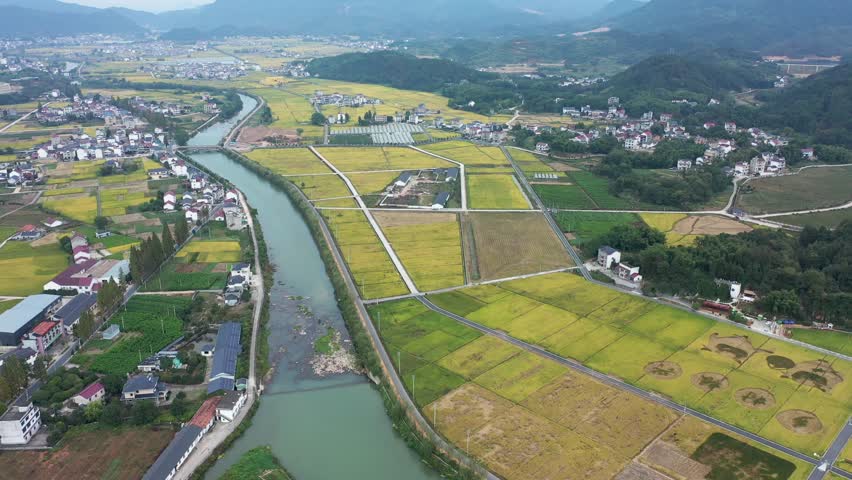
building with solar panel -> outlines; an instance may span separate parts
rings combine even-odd
[[[238,357],[241,352],[240,338],[241,336],[241,324],[233,322],[229,322],[221,325],[218,331],[214,350],[213,361],[210,377],[207,390],[209,394],[219,391],[230,391],[234,390],[235,384],[236,366]]]

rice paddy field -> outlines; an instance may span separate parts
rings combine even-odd
[[[284,149],[256,149],[245,154],[250,159],[260,164],[281,175],[294,175],[317,174],[332,173],[328,167],[308,149],[296,148],[288,148]]]
[[[287,177],[287,179],[300,189],[309,199],[314,200],[329,199],[352,196],[352,194],[347,186],[339,176],[335,175],[307,175],[305,176],[297,176]]]
[[[751,227],[731,219],[719,216],[705,215],[699,216],[695,215],[658,213],[641,213],[639,217],[649,226],[666,234],[666,244],[674,246],[686,246],[693,245],[698,238],[707,235],[717,235],[723,233],[736,234],[751,231]]]
[[[521,169],[524,173],[529,175],[537,173],[554,173],[555,171],[552,167],[547,164],[545,160],[541,157],[528,151],[510,147],[508,150],[510,155],[514,161]]]
[[[509,209],[514,210],[531,209],[530,203],[513,174],[474,174],[465,176],[468,186],[469,208],[476,209]]]
[[[610,479],[627,469],[654,439],[666,434],[681,442],[692,441],[708,450],[705,439],[714,431],[709,425],[597,381],[550,360],[521,349],[496,337],[485,335],[431,311],[415,300],[402,300],[370,306],[370,315],[401,378],[424,415],[442,435],[501,477],[509,480],[555,478]],[[490,300],[500,299],[499,287],[474,287],[480,297]],[[807,475],[810,465],[800,463],[793,466],[797,474]],[[538,319],[527,324],[541,323],[551,312],[542,312]],[[761,450],[768,460],[787,462]],[[677,429],[679,435],[673,436],[666,430]],[[655,458],[641,459],[648,464]]]
[[[852,356],[852,333],[840,331],[821,330],[797,328],[787,330],[792,334],[793,339],[817,346],[849,356]]]
[[[466,269],[471,280],[492,280],[525,274],[570,267],[574,264],[544,217],[538,212],[523,213],[489,212],[471,212],[462,215],[462,231],[466,265]]]
[[[398,147],[326,147],[317,149],[323,157],[344,173],[349,172],[362,172],[388,170],[409,170],[456,167],[456,165],[432,156],[408,148]]]
[[[117,189],[102,189],[99,191],[100,205],[100,215],[105,216],[113,216],[124,215],[129,207],[137,206],[148,202],[151,199],[146,196],[146,192],[138,191],[130,191],[125,188],[119,188]]]
[[[58,213],[68,218],[91,224],[98,213],[98,199],[96,195],[81,195],[66,195],[52,196],[42,201],[42,205],[47,209]]]
[[[462,255],[460,225],[456,214],[431,213],[375,212],[374,216],[403,264],[420,291],[428,291],[465,284],[464,261]]]
[[[69,266],[69,257],[57,244],[34,247],[24,242],[9,242],[0,249],[0,295],[13,296],[25,296],[42,292],[44,284],[63,271]]]
[[[565,272],[461,290],[429,297],[434,303],[467,318],[586,365],[649,391],[657,392],[677,402],[807,454],[824,452],[852,411],[852,363],[697,315],[584,281],[581,277]]]
[[[363,213],[358,210],[325,210],[321,212],[326,220],[342,253],[363,298],[367,299],[388,297],[409,293],[389,255]]]
[[[263,97],[272,111],[274,121],[268,127],[288,130],[295,134],[298,129],[302,129],[302,138],[320,138],[323,134],[323,127],[310,124],[311,116],[315,111],[313,105],[304,97],[278,88],[259,88],[248,91],[251,93]]]
[[[448,141],[425,146],[422,149],[456,161],[472,167],[511,167],[510,163],[499,147],[493,147],[479,146],[468,142],[460,141]]]

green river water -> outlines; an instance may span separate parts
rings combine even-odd
[[[308,363],[313,355],[313,340],[325,334],[328,325],[342,332],[344,341],[348,343],[346,331],[335,301],[334,293],[310,231],[286,195],[248,169],[220,153],[199,153],[191,156],[197,162],[230,181],[245,194],[252,207],[256,208],[268,248],[270,260],[277,269],[271,289],[269,350],[278,369],[261,397],[261,404],[249,428],[206,475],[207,480],[217,478],[246,451],[260,445],[269,445],[285,467],[299,480],[353,479],[358,480],[404,480],[437,479],[438,475],[423,465],[418,458],[393,431],[391,423],[384,410],[380,395],[362,376],[347,374],[318,378],[312,372]],[[244,110],[234,119],[213,125],[192,138],[190,145],[214,145],[256,105],[255,99],[243,96]]]

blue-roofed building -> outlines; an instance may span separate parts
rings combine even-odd
[[[38,323],[45,319],[46,315],[60,302],[61,297],[56,295],[39,294],[29,296],[10,309],[0,314],[0,345],[9,346],[15,346],[19,344],[22,337],[31,330]]]
[[[445,208],[450,198],[450,192],[440,192],[435,198],[432,205],[432,209],[441,209]]]
[[[202,437],[202,429],[194,425],[190,424],[181,429],[149,469],[143,477],[143,480],[170,480],[193,450]]]
[[[221,325],[217,334],[213,358],[213,362],[208,387],[208,394],[221,390],[226,391],[234,390],[234,381],[236,373],[236,367],[237,359],[241,351],[240,339],[241,333],[241,324],[233,322],[229,322]]]
[[[166,399],[169,392],[165,385],[159,381],[159,377],[149,374],[147,375],[137,375],[129,378],[123,387],[121,400],[125,402],[131,403],[137,400],[152,400],[156,403]]]
[[[64,331],[69,334],[73,333],[74,326],[78,323],[80,318],[84,312],[93,310],[97,302],[97,295],[86,293],[77,295],[59,309],[53,316],[54,320],[62,322]]]

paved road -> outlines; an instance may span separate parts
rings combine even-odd
[[[844,427],[828,449],[822,460],[822,465],[815,468],[807,480],[821,480],[826,475],[828,468],[833,466],[847,443],[852,437],[852,418],[846,420],[847,421]],[[830,470],[836,474],[852,480],[852,473],[846,472],[835,467]],[[826,470],[821,470],[822,466]]]
[[[484,326],[436,306],[423,296],[416,298],[432,311],[442,314],[483,333],[496,337],[528,351],[548,358],[581,373],[591,376],[605,384],[618,388],[682,413],[698,418],[735,434],[740,435],[769,448],[786,454],[811,464],[819,464],[818,460],[777,443],[684,406],[656,394],[651,393],[615,378],[596,371],[578,362],[564,358],[540,348],[509,336],[504,333]]]
[[[418,289],[409,275],[407,271],[373,216],[356,189],[347,176],[340,171],[334,164],[329,161],[312,146],[308,149],[316,156],[343,180],[354,197],[357,204],[366,217],[371,226],[389,255],[394,265],[401,276],[408,289],[411,293],[417,293]]]

